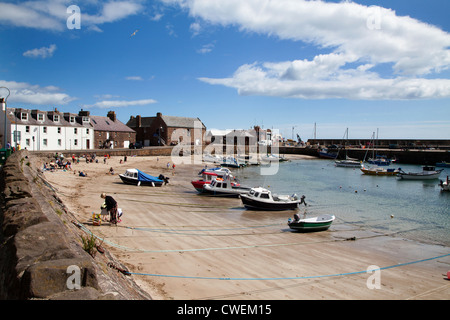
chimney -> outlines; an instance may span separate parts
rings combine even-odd
[[[136,117],[136,127],[139,127],[137,128],[141,127],[141,117],[142,116],[138,115]]]
[[[82,108],[78,115],[81,116],[89,116],[90,114],[90,112],[88,111],[83,111],[83,110]]]
[[[161,118],[162,117],[162,113],[160,112],[158,112],[157,115],[157,117]]]
[[[116,120],[116,115],[114,111],[109,111],[107,115],[108,119],[109,117],[114,123]]]

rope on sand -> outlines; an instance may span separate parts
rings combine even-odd
[[[444,255],[438,256],[430,258],[403,263],[374,269],[353,272],[332,274],[325,275],[307,276],[291,277],[257,278],[245,278],[223,277],[214,277],[192,276],[168,275],[130,272],[129,275],[151,276],[156,277],[177,278],[190,279],[213,280],[232,280],[236,281],[267,280],[290,280],[313,279],[318,278],[333,277],[346,276],[366,273],[375,271],[384,270],[400,267],[408,265],[420,263],[450,256],[450,254],[446,254]]]

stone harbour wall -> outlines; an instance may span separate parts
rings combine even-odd
[[[151,297],[141,290],[130,277],[112,266],[119,266],[122,271],[126,269],[107,250],[99,250],[89,254],[83,249],[81,237],[88,235],[74,223],[75,219],[62,202],[52,186],[47,183],[28,151],[22,150],[12,154],[7,160],[0,173],[0,187],[2,191],[0,203],[0,299],[62,299],[66,300],[105,299],[123,299],[132,300],[151,299]],[[72,283],[81,285],[78,290]],[[78,275],[78,282],[74,277]]]

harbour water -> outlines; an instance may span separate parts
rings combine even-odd
[[[450,192],[442,192],[439,183],[439,179],[426,181],[409,181],[387,176],[374,176],[364,175],[359,168],[349,168],[335,167],[333,160],[315,160],[303,159],[280,163],[277,174],[273,175],[261,175],[261,166],[252,166],[234,171],[244,186],[262,186],[267,187],[275,193],[305,195],[307,204],[306,211],[309,216],[325,213],[335,214],[337,222],[357,225],[375,232],[390,234],[412,240],[428,243],[450,246]],[[422,170],[421,166],[415,165],[391,164],[390,168],[401,168],[407,172],[418,172]],[[445,168],[439,177],[443,180],[450,172],[450,168]]]

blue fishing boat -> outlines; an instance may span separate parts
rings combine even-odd
[[[161,174],[158,178],[145,173],[137,169],[127,169],[124,174],[119,174],[120,179],[126,184],[141,186],[155,186],[160,187],[163,183],[167,183],[169,178],[163,177]]]

